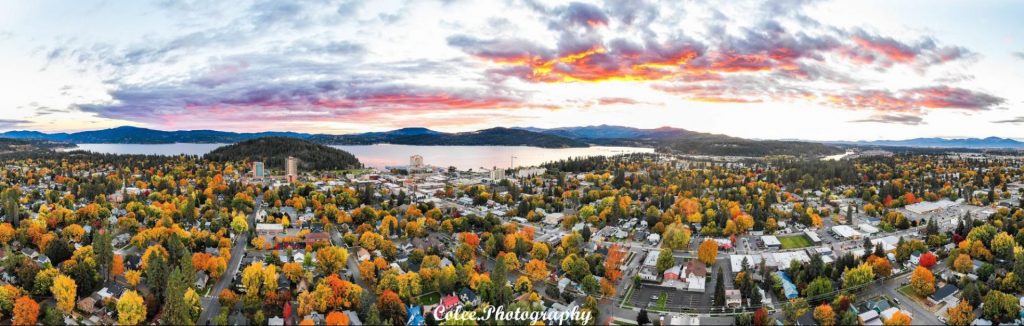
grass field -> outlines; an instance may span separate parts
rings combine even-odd
[[[429,305],[436,304],[440,302],[440,294],[437,292],[433,292],[420,296],[419,299],[419,304],[425,305]]]
[[[799,234],[801,235],[783,236],[779,236],[778,239],[780,241],[782,249],[792,249],[799,248],[808,247],[812,245],[811,241],[805,235]]]
[[[664,311],[667,304],[668,295],[664,292],[662,292],[659,297],[656,303],[655,307],[656,309]]]

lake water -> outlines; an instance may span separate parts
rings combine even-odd
[[[513,164],[517,166],[534,166],[546,162],[575,157],[614,155],[629,153],[653,153],[653,148],[596,146],[584,148],[543,148],[523,146],[426,146],[380,144],[376,145],[331,145],[353,154],[366,166],[381,168],[387,166],[408,165],[410,156],[419,154],[423,157],[424,164],[442,167],[454,166],[461,170],[501,167],[506,168]],[[79,144],[77,149],[101,153],[120,154],[170,155],[202,155],[227,144],[209,144],[179,143],[177,144]]]

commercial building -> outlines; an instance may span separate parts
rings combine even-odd
[[[254,162],[253,165],[252,174],[253,178],[257,178],[261,179],[264,178],[265,174],[265,170],[264,163],[262,162]]]
[[[285,165],[286,173],[286,178],[288,182],[293,182],[297,180],[298,176],[298,159],[294,157],[289,156],[286,160],[286,167]]]
[[[502,168],[494,168],[494,169],[490,171],[490,178],[494,181],[498,181],[502,180],[506,178],[506,170]]]
[[[764,244],[766,248],[773,249],[777,249],[781,248],[781,243],[776,236],[770,235],[766,235],[761,237],[761,239]]]
[[[838,236],[844,239],[857,239],[861,238],[861,233],[857,231],[851,227],[847,225],[838,225],[832,227],[832,231]]]

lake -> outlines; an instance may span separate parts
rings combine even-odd
[[[387,166],[408,165],[410,156],[419,154],[423,157],[424,164],[442,167],[454,166],[461,170],[501,167],[506,168],[513,164],[517,166],[534,166],[546,162],[575,157],[614,155],[629,153],[654,153],[653,148],[595,146],[584,148],[543,148],[523,146],[427,146],[378,144],[376,145],[330,145],[334,147],[352,153],[366,166],[381,168]],[[163,155],[202,155],[227,144],[212,144],[178,143],[176,144],[79,144],[77,149],[100,153],[119,154]]]

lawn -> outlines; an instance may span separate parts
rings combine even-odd
[[[419,297],[419,303],[422,305],[431,305],[436,304],[440,302],[440,294],[437,292],[433,292],[426,294]]]
[[[780,241],[782,249],[792,249],[799,248],[808,247],[812,245],[811,241],[807,237],[806,235],[800,234],[801,235],[783,236],[779,236],[778,239]]]
[[[657,301],[656,302],[655,308],[659,310],[664,311],[667,304],[668,295],[664,292],[661,292]]]

